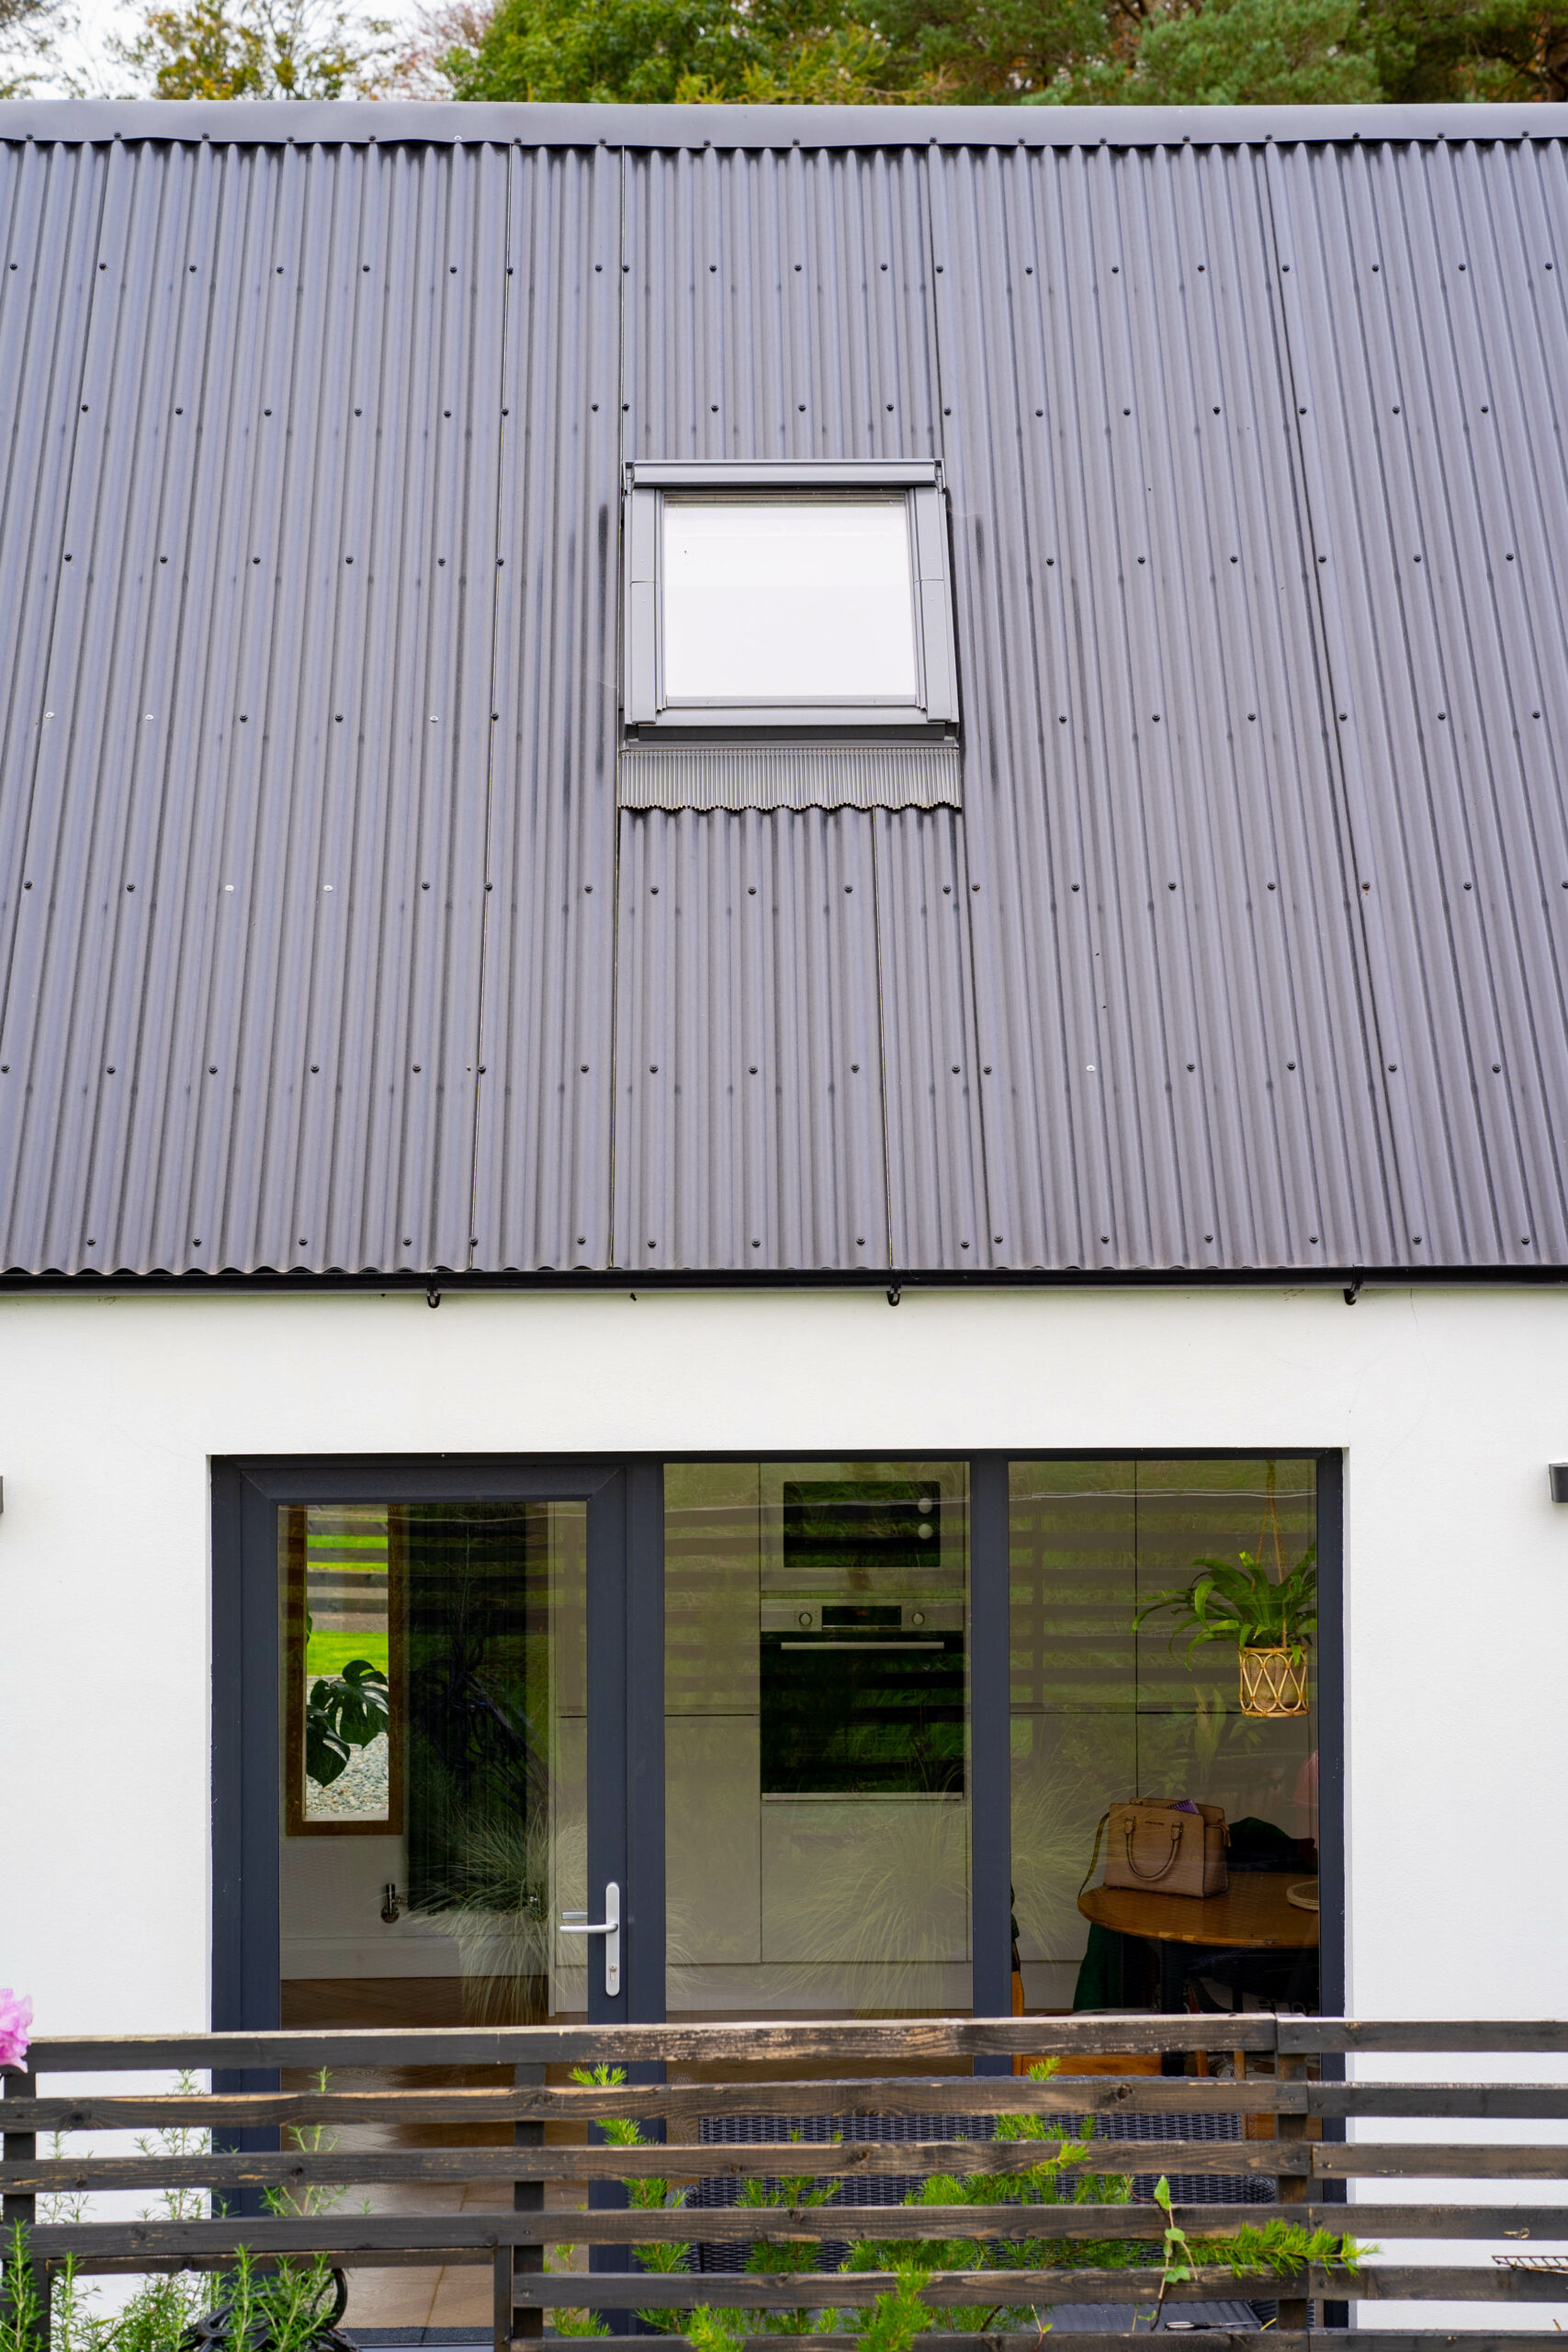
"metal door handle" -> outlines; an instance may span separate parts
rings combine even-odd
[[[617,1882],[606,1882],[604,1899],[605,1918],[601,1923],[587,1923],[575,1914],[562,1914],[558,1931],[563,1935],[604,1936],[604,1989],[607,1996],[616,1996],[620,1989],[620,1941],[621,1938],[620,1891]]]

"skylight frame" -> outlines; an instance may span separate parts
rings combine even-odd
[[[623,716],[628,740],[674,734],[741,738],[785,734],[827,741],[950,739],[959,718],[945,498],[934,461],[855,462],[639,461],[627,467],[624,531]],[[671,699],[665,690],[662,652],[664,498],[671,492],[833,500],[872,492],[902,492],[908,509],[916,686],[912,698],[865,696],[818,701],[802,698],[763,702],[728,697]]]

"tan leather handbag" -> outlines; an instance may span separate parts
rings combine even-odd
[[[1225,1852],[1229,1835],[1223,1808],[1150,1797],[1111,1806],[1097,1828],[1095,1849],[1084,1883],[1086,1887],[1098,1861],[1101,1836],[1108,1831],[1104,1883],[1107,1888],[1200,1898],[1224,1892],[1229,1885]]]

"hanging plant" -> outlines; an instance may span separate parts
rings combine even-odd
[[[1315,1546],[1310,1546],[1298,1562],[1278,1581],[1254,1555],[1243,1551],[1235,1564],[1212,1557],[1193,1562],[1200,1572],[1190,1585],[1157,1595],[1134,1613],[1134,1630],[1151,1614],[1172,1608],[1182,1612],[1170,1636],[1172,1646],[1183,1632],[1188,1632],[1187,1663],[1201,1645],[1214,1641],[1235,1645],[1238,1653],[1239,1702],[1244,1715],[1269,1717],[1302,1715],[1308,1708],[1307,1646],[1317,1626]]]
[[[1235,1562],[1205,1557],[1191,1563],[1200,1572],[1189,1585],[1156,1595],[1134,1613],[1134,1631],[1152,1614],[1170,1609],[1182,1612],[1170,1634],[1171,1646],[1187,1632],[1187,1663],[1201,1645],[1214,1641],[1235,1645],[1238,1654],[1239,1702],[1243,1714],[1269,1719],[1306,1714],[1309,1703],[1307,1650],[1317,1625],[1317,1577],[1314,1544],[1287,1571],[1273,1502],[1272,1464],[1263,1532],[1272,1532],[1277,1573],[1271,1575],[1260,1558],[1243,1551]]]

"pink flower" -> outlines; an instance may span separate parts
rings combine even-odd
[[[8,2064],[19,2067],[24,2066],[33,2017],[33,2006],[30,1997],[15,1995],[9,1987],[0,1987],[0,2065]]]

